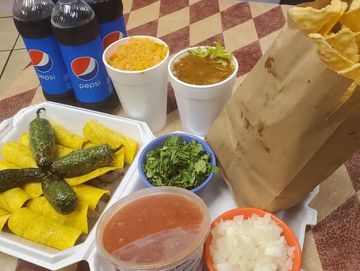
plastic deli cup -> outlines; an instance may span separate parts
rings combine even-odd
[[[96,239],[97,248],[101,256],[116,269],[131,271],[135,270],[160,271],[174,270],[178,271],[187,270],[201,271],[203,266],[202,259],[204,243],[209,233],[210,227],[210,220],[205,203],[195,194],[182,188],[172,187],[158,187],[144,189],[131,194],[123,198],[108,209],[99,220]]]
[[[153,40],[157,43],[162,44],[168,47],[166,43],[159,39],[149,36],[134,36],[118,40],[106,48],[103,54],[103,61],[117,93],[126,114],[131,118],[147,122],[153,132],[156,132],[162,129],[165,125],[166,121],[167,99],[167,87],[168,79],[167,66],[169,59],[169,51],[161,62],[145,70],[134,71],[120,70],[110,66],[107,60],[114,54],[120,44],[126,43],[129,39],[136,38],[145,38]]]
[[[234,67],[234,71],[229,77],[222,81],[214,84],[206,85],[197,85],[186,83],[178,79],[173,73],[173,66],[176,62],[187,54],[189,50],[195,49],[199,47],[193,47],[181,51],[171,58],[168,66],[169,78],[175,94],[178,107],[183,128],[188,131],[200,135],[206,135],[210,127],[230,97],[235,84],[236,77],[238,69],[238,63],[235,57],[232,57],[232,63]]]

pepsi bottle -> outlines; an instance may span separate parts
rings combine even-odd
[[[93,9],[98,20],[100,24],[100,35],[102,40],[102,44],[104,49],[112,43],[117,40],[127,36],[123,14],[123,5],[122,0],[85,0]]]
[[[61,55],[60,50],[51,30],[51,15],[54,4],[51,0],[15,0],[13,6],[13,20],[18,31],[22,37],[42,87],[42,90],[45,97],[48,100],[64,103],[73,104],[75,101],[69,76]]]
[[[52,30],[59,44],[60,49],[73,86],[75,95],[78,101],[78,105],[86,108],[111,113],[119,104],[119,100],[115,93],[110,79],[106,72],[105,66],[102,61],[102,54],[103,50],[99,33],[99,24],[91,7],[83,0],[58,0],[53,10],[51,18]]]

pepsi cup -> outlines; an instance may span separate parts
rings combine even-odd
[[[51,20],[53,32],[57,40],[67,69],[69,73],[75,94],[79,106],[105,112],[112,112],[119,105],[119,101],[115,93],[110,79],[102,62],[102,53],[103,51],[101,39],[99,33],[99,24],[91,7],[84,0],[59,0],[53,10]]]
[[[21,36],[27,49],[36,73],[41,84],[44,96],[48,100],[71,104],[75,102],[69,75],[66,68],[58,45],[52,33],[50,19],[51,13],[54,6],[52,0],[15,0],[13,8],[13,17],[15,25]]]

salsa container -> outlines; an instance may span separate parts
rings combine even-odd
[[[187,270],[202,271],[202,260],[204,244],[210,230],[210,219],[208,213],[207,207],[203,201],[195,194],[182,188],[174,187],[154,187],[137,191],[123,198],[109,208],[101,217],[97,229],[97,236],[96,244],[100,255],[118,270],[134,271],[138,270],[155,271],[185,271]],[[103,244],[103,238],[105,227],[110,221],[121,209],[126,207],[127,205],[148,197],[161,195],[170,195],[184,198],[197,206],[202,214],[202,220],[197,230],[197,234],[191,235],[191,239],[184,249],[176,252],[170,256],[162,256],[162,259],[155,263],[147,264],[142,264],[125,262],[116,257],[112,256],[105,248]],[[164,231],[155,233],[158,235],[164,235]],[[145,238],[151,238],[151,235],[147,235]]]
[[[140,189],[147,188],[140,178],[137,168],[138,156],[142,148],[155,137],[147,125],[143,122],[128,119],[70,106],[49,102],[38,104],[21,110],[13,117],[3,121],[0,125],[0,146],[6,142],[17,140],[28,127],[29,122],[34,118],[37,109],[42,107],[47,108],[43,116],[61,124],[74,133],[81,134],[83,124],[90,119],[94,119],[111,128],[137,140],[140,145],[137,155],[132,164],[128,169],[120,184],[113,193],[104,211],[121,198]],[[115,271],[115,269],[100,256],[95,245],[95,236],[97,224],[94,225],[84,242],[72,248],[61,251],[29,241],[10,233],[0,232],[0,252],[19,258],[51,270],[56,270],[83,260],[88,262],[91,271]],[[198,193],[207,206],[211,221],[224,212],[237,207],[225,182],[221,175],[217,174],[212,182],[208,184],[206,188]],[[319,191],[318,186],[303,202],[288,210],[276,213],[276,215],[287,223],[297,236],[300,246],[303,246],[306,225],[316,225],[317,211],[307,206]]]

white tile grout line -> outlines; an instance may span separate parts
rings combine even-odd
[[[0,74],[0,81],[4,73],[6,68],[11,56],[13,51],[20,36],[18,33],[16,40],[15,38],[15,41],[13,45],[7,58],[3,68]]]

